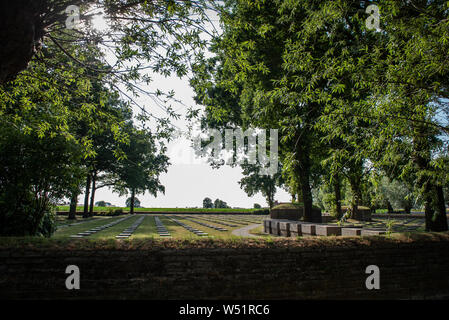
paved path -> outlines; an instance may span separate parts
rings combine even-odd
[[[253,237],[257,238],[260,237],[249,233],[249,230],[253,229],[261,225],[261,223],[257,223],[259,224],[254,224],[248,225],[244,227],[237,229],[233,230],[232,233],[233,235],[245,237]]]

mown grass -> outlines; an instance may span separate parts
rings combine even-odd
[[[129,239],[135,239],[154,238],[160,238],[159,234],[157,232],[155,221],[153,216],[146,216],[141,224],[132,235]]]
[[[76,234],[80,232],[86,231],[93,228],[104,225],[121,218],[122,217],[98,217],[97,219],[93,219],[93,220],[79,225],[62,228],[59,229],[54,233],[52,237],[55,238],[64,238]],[[82,220],[79,219],[80,223]]]
[[[203,222],[209,225],[210,225],[227,229],[227,231],[219,231],[209,227],[207,227],[197,223],[184,218],[185,217],[177,217],[178,220],[183,223],[187,225],[189,225],[195,228],[208,233],[209,237],[211,237],[223,239],[227,239],[237,237],[237,236],[232,235],[232,231],[241,227],[230,227],[217,224],[216,224],[212,222],[193,218],[194,220],[198,220],[199,222]]]
[[[251,209],[243,208],[241,209],[229,208],[173,208],[134,208],[134,211],[139,212],[199,212],[210,213],[217,212],[253,212],[262,209]],[[128,207],[94,207],[94,212],[107,212],[112,209],[112,210],[121,209],[125,212],[129,212],[130,208]],[[56,211],[69,211],[69,206],[60,206],[56,207]],[[77,206],[77,212],[84,211],[82,206]]]
[[[138,218],[138,216],[134,216],[130,218],[102,231],[95,233],[88,237],[94,240],[97,239],[108,239],[112,238],[113,239],[123,231],[127,228],[131,226]],[[136,231],[138,230],[137,228]]]
[[[192,240],[201,238],[201,237],[194,234],[183,227],[172,221],[166,217],[160,217],[161,222],[162,222],[169,232],[174,239],[183,239]],[[179,219],[176,217],[177,220],[181,220]]]

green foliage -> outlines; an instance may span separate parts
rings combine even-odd
[[[139,208],[141,207],[141,203],[139,199],[136,197],[135,196],[134,202],[134,206],[135,208]],[[126,199],[125,207],[126,205],[126,207],[130,207],[131,205],[131,201],[132,201],[131,197],[130,197]]]
[[[227,203],[219,199],[216,199],[214,202],[214,208],[230,208],[227,204]]]
[[[204,197],[203,204],[203,208],[213,208],[214,206],[214,205],[211,199],[207,197],[205,199]]]

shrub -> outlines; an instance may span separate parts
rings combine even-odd
[[[114,215],[120,215],[124,214],[124,213],[122,208],[119,208],[114,210]]]
[[[56,219],[56,214],[53,212],[46,212],[43,217],[38,228],[38,234],[42,236],[49,237],[55,232],[57,228]]]
[[[270,209],[257,209],[259,210],[255,210],[251,213],[258,215],[268,215],[270,211],[268,210]]]

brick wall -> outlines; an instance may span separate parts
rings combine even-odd
[[[29,248],[25,245],[16,249],[0,248],[0,299],[94,298],[147,299],[348,299],[449,298],[449,242],[448,237],[442,239],[419,241],[378,240],[369,238],[346,238],[327,241],[321,240],[319,244],[305,245],[299,241],[287,240],[241,244],[234,248],[230,244],[226,247],[187,247],[178,249],[154,247],[136,250],[109,249],[97,250],[68,247],[64,248]],[[81,290],[67,290],[65,286],[65,268],[70,264],[78,265],[81,275]],[[369,290],[365,289],[366,267],[373,264],[380,268],[380,290]]]

